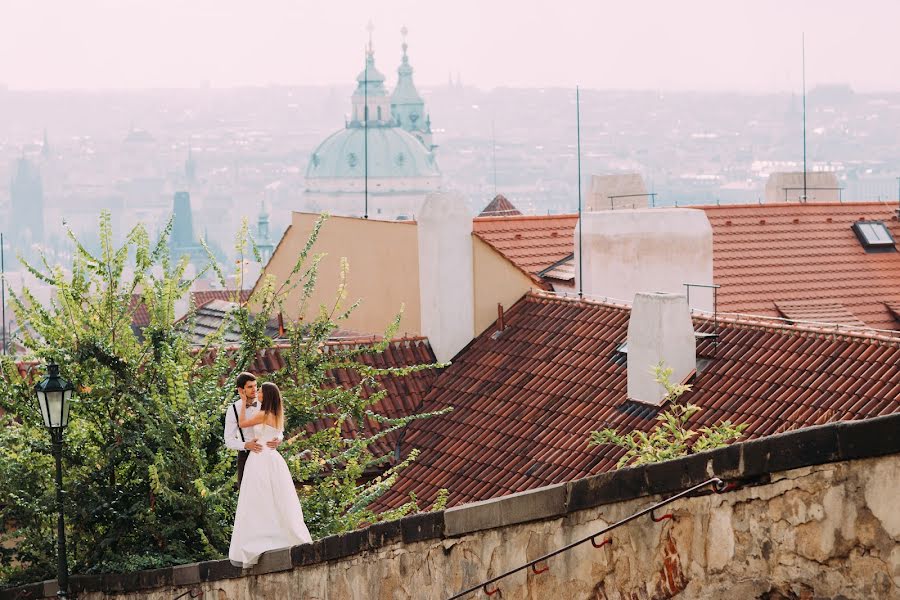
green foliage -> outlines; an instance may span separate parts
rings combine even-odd
[[[619,434],[615,429],[611,428],[591,432],[590,445],[612,444],[626,449],[626,451],[617,463],[617,468],[659,462],[685,456],[692,453],[720,447],[740,438],[747,425],[743,424],[733,425],[727,420],[716,425],[703,427],[696,431],[689,429],[687,425],[690,420],[701,408],[692,404],[680,404],[678,401],[683,394],[691,390],[691,385],[673,384],[669,381],[673,370],[665,367],[661,363],[653,367],[655,378],[667,391],[664,402],[670,402],[669,408],[657,415],[656,420],[660,422],[648,433],[638,430],[625,434]]]
[[[25,265],[36,277],[54,287],[55,298],[42,306],[27,289],[11,299],[18,321],[31,327],[22,341],[38,363],[57,362],[63,375],[78,386],[64,445],[65,512],[71,571],[79,573],[123,571],[222,557],[227,551],[236,503],[235,454],[224,446],[222,435],[224,411],[234,398],[234,380],[239,372],[248,369],[259,351],[272,346],[265,326],[280,311],[292,290],[300,289],[302,315],[309,306],[321,258],[311,251],[326,217],[321,217],[287,279],[276,282],[271,276],[259,284],[250,301],[232,314],[201,348],[193,347],[177,325],[175,304],[187,296],[192,281],[185,278],[187,259],[171,264],[167,242],[172,223],[154,245],[141,225],[130,231],[122,247],[115,247],[108,213],[100,218],[100,251],[93,255],[69,232],[76,251],[71,268]],[[360,354],[383,350],[387,346],[331,350],[325,343],[355,306],[345,307],[347,265],[334,303],[303,324],[288,324],[289,347],[282,350],[288,365],[268,378],[282,386],[289,431],[302,431],[307,424],[328,419],[332,427],[294,436],[280,447],[297,481],[310,531],[317,537],[418,510],[414,499],[397,511],[375,515],[368,506],[392,486],[398,473],[415,458],[415,452],[368,483],[358,483],[369,468],[387,464],[390,457],[372,455],[372,441],[427,414],[393,420],[374,413],[370,407],[384,395],[375,378],[384,375],[402,375],[435,365],[396,369],[374,369],[359,362]],[[0,366],[0,504],[0,521],[7,529],[0,537],[0,585],[53,577],[55,571],[55,493],[49,436],[43,428],[30,385],[5,356]],[[342,438],[342,424],[353,422],[359,428],[365,418],[383,422],[388,430],[374,437]],[[351,389],[329,387],[329,369],[358,370],[362,383]],[[139,333],[130,327],[137,292],[150,313],[151,324]],[[235,241],[239,255],[259,256],[244,224]],[[242,342],[233,350],[219,350],[226,330],[240,330]],[[226,288],[226,276],[212,259],[210,265]],[[384,335],[390,338],[399,323],[399,316]],[[235,274],[241,280],[244,262],[240,260]]]

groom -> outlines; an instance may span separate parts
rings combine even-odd
[[[246,417],[251,419],[259,410],[259,404],[257,400],[257,384],[256,377],[248,372],[243,372],[238,375],[236,382],[236,387],[239,398],[228,407],[225,420],[224,437],[225,445],[229,448],[238,452],[238,472],[237,487],[240,489],[245,463],[250,452],[261,452],[263,447],[252,434],[252,428],[242,429],[238,426],[238,419],[241,401],[247,406]],[[281,443],[281,439],[272,439],[266,445],[274,450]]]

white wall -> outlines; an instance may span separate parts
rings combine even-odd
[[[417,218],[420,294],[422,334],[428,337],[437,359],[442,362],[449,360],[474,338],[474,290],[472,220],[466,199],[460,193],[450,192],[428,194]]]
[[[666,389],[655,380],[655,366],[660,365],[673,371],[669,378],[669,384],[680,384],[696,366],[696,344],[692,322],[685,295],[662,293],[639,293],[635,295],[629,322],[627,342],[627,390],[628,398],[651,404],[658,405],[665,399]]]
[[[617,210],[582,213],[582,228],[584,292],[588,296],[603,297],[630,302],[636,293],[655,291],[685,294],[685,283],[713,284],[712,245],[712,230],[705,213],[701,210],[677,208],[656,208],[651,209]],[[690,307],[711,311],[713,294],[710,289],[692,288],[690,292]],[[578,246],[576,233],[576,290],[578,271]]]

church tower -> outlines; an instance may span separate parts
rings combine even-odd
[[[29,161],[24,155],[17,160],[14,176],[10,182],[11,218],[16,241],[26,248],[30,248],[31,244],[44,242],[43,202],[44,198],[41,174],[36,165]]]
[[[409,63],[406,38],[408,31],[405,26],[400,30],[403,38],[401,64],[398,70],[398,80],[397,85],[391,97],[391,111],[394,119],[397,124],[420,140],[429,152],[433,149],[430,117],[426,114],[424,101],[418,92],[413,81],[413,69]]]
[[[274,246],[271,239],[269,227],[269,214],[263,201],[258,218],[255,240],[263,264],[268,263],[274,251]]]
[[[368,127],[381,126],[389,126],[391,120],[390,101],[384,83],[386,77],[375,68],[372,38],[373,27],[371,22],[368,27],[369,35],[369,41],[366,51],[366,61],[364,70],[357,77],[357,87],[352,97],[352,113],[350,127],[363,127],[366,122]]]

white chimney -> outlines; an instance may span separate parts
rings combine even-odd
[[[709,285],[713,283],[712,245],[712,230],[704,210],[673,208],[655,208],[653,209],[611,210],[583,213],[582,218],[583,261],[581,267],[584,278],[583,290],[585,295],[629,302],[637,292],[656,290],[679,294],[687,293],[685,283]],[[713,310],[713,294],[710,288],[692,287],[689,293],[690,307],[709,311]],[[578,244],[576,240],[575,270],[578,275]]]
[[[696,349],[694,331],[689,309],[684,295],[659,292],[635,294],[628,327],[627,342],[627,395],[629,399],[660,406],[666,395],[666,389],[655,380],[654,366],[659,365],[673,370],[668,382],[679,385],[696,367]]]
[[[650,197],[647,193],[646,186],[641,175],[636,173],[628,174],[602,175],[592,175],[589,192],[585,206],[587,211],[599,211],[629,208],[646,208],[650,206]]]
[[[421,333],[428,337],[437,360],[443,362],[448,361],[470,342],[474,334],[474,304],[472,218],[467,200],[457,192],[435,192],[427,195],[417,218],[419,282],[421,313]]]

